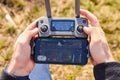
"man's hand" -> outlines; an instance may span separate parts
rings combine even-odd
[[[106,62],[113,62],[114,60],[114,59],[109,48],[105,35],[101,27],[100,26],[99,22],[95,16],[91,13],[85,10],[81,9],[80,11],[80,15],[81,14],[87,18],[90,22],[90,26],[88,27],[84,27],[83,29],[85,33],[89,36],[89,40],[88,38],[89,42],[89,46],[91,55],[93,60],[91,61],[93,61],[93,65],[94,65]]]
[[[37,35],[38,31],[39,31],[37,27],[36,29],[36,22],[33,23],[27,27],[23,33],[19,36],[14,46],[14,53],[12,57],[12,60],[11,60],[9,65],[7,69],[7,72],[11,74],[13,74],[17,76],[24,76],[29,75],[29,74],[33,69],[35,65],[35,64],[31,59],[31,52],[30,41],[32,38],[33,37],[36,35]]]

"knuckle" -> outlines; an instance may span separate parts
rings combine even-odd
[[[99,36],[95,39],[93,39],[94,44],[101,44],[105,43],[105,41],[103,37],[101,36]]]
[[[94,15],[94,20],[97,21],[98,21],[97,17],[95,16]]]
[[[102,43],[102,39],[98,38],[99,39],[95,39],[92,41],[96,44]]]

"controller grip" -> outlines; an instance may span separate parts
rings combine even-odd
[[[34,53],[34,47],[35,43],[34,45],[34,40],[33,37],[30,41],[31,53],[32,56]]]

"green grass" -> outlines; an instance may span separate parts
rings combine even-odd
[[[0,49],[2,49],[6,47],[5,41],[0,41]]]
[[[9,26],[11,27],[7,27],[5,31],[7,35],[8,34],[15,34],[16,32],[16,30],[14,26]]]
[[[75,75],[69,75],[66,80],[75,80]]]
[[[9,62],[12,56],[13,52],[13,51],[14,50],[10,49],[7,51],[8,52],[0,56],[4,57],[3,58],[5,62]]]
[[[16,11],[20,11],[23,10],[24,6],[25,8],[26,2],[23,0],[6,0],[6,5],[11,8],[15,8]]]

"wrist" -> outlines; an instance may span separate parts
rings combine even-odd
[[[20,64],[14,61],[11,61],[11,62],[7,68],[6,71],[10,74],[17,76],[24,76],[29,75],[29,73],[23,66],[25,65],[20,65]]]
[[[106,63],[117,62],[113,59],[108,59],[108,60],[99,62],[95,62],[97,63],[93,65],[95,66],[103,63]]]
[[[8,66],[6,66],[4,70],[2,72],[0,80],[2,79],[3,80],[30,80],[29,77],[29,75],[25,76],[18,76],[8,73],[7,70]]]

